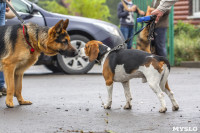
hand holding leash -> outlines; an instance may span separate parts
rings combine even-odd
[[[24,21],[15,10],[7,1],[8,0],[4,0],[2,1],[6,3],[6,4],[13,12],[21,22],[23,25],[24,23]]]
[[[164,13],[161,11],[157,9],[156,9],[150,13],[152,14],[150,15],[154,15],[157,16],[155,22],[156,24],[159,20],[161,16],[162,17]]]

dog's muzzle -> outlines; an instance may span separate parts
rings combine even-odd
[[[80,49],[79,55],[82,57],[86,57],[85,50],[84,46],[83,48]]]
[[[64,51],[63,50],[59,51],[60,54],[68,57],[74,57],[78,55],[78,54],[77,50],[66,50]]]

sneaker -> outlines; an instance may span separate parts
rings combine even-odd
[[[0,91],[0,96],[1,98],[2,94]]]
[[[7,92],[6,88],[2,88],[1,87],[0,92],[2,95],[6,95],[7,93]]]

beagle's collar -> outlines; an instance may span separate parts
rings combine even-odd
[[[99,52],[98,56],[96,60],[100,65],[101,63],[102,57],[103,59],[106,54],[111,52],[114,51],[121,49],[124,49],[125,47],[125,43],[122,44],[118,45],[115,47],[111,49],[107,46],[103,44],[104,45],[99,45]]]
[[[100,65],[101,63],[101,61],[104,57],[110,50],[111,49],[107,46],[103,44],[99,45],[99,52],[96,60]]]
[[[110,51],[106,51],[101,54],[99,53],[97,58],[96,60],[100,65],[101,63],[102,58],[107,54],[105,53],[107,53]]]

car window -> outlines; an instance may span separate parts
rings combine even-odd
[[[28,5],[27,5],[23,2],[20,0],[12,0],[12,5],[13,5],[15,10],[19,12],[28,13],[30,12],[29,9]]]

